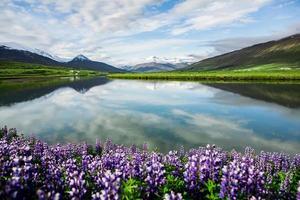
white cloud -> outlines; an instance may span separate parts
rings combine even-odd
[[[226,25],[237,22],[244,23],[249,23],[248,13],[249,14],[258,10],[271,0],[247,0],[239,1],[231,0],[226,2],[219,0],[188,0],[178,3],[168,10],[160,11],[148,12],[147,8],[153,6],[158,7],[164,3],[164,0],[102,0],[86,1],[78,0],[62,1],[48,0],[41,1],[37,0],[26,0],[22,1],[2,0],[0,4],[1,13],[0,18],[0,42],[15,42],[36,48],[40,48],[58,56],[70,58],[78,54],[84,54],[94,59],[107,61],[115,64],[136,63],[147,57],[152,56],[162,48],[172,47],[166,54],[167,57],[180,57],[199,52],[188,52],[184,49],[180,48],[174,51],[174,47],[186,47],[195,41],[191,39],[183,39],[176,36],[191,31],[198,31]],[[127,40],[128,38],[140,33],[157,31],[162,28],[169,37],[167,38],[150,38],[144,41],[138,41]],[[119,40],[119,42],[111,42],[115,39]],[[140,54],[143,50],[144,54]]]

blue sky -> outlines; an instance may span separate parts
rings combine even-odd
[[[94,60],[103,61],[117,66],[134,64],[153,61],[170,62],[191,62],[237,49],[256,43],[279,38],[300,32],[300,0],[171,0],[89,0],[85,1],[79,0],[60,1],[50,0],[0,0],[0,42],[13,42],[33,48],[38,48],[60,57],[70,59],[79,54],[83,54]]]

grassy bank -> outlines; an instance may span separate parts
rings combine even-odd
[[[275,71],[223,71],[189,72],[167,72],[145,73],[124,73],[110,74],[107,76],[111,78],[134,79],[152,79],[175,80],[217,80],[215,81],[222,80],[226,81],[237,80],[243,80],[247,81],[256,80],[268,80],[281,81],[296,80],[300,80],[300,70],[277,70]]]
[[[62,67],[53,66],[49,66],[37,64],[30,64],[28,63],[16,62],[0,61],[0,79],[6,79],[27,78],[35,78],[56,77],[61,77],[82,76],[91,76],[100,75],[100,72],[93,71],[89,70],[83,70],[73,69]]]

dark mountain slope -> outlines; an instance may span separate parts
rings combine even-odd
[[[60,66],[64,64],[44,56],[28,51],[13,49],[9,48],[5,46],[0,46],[0,60],[5,61],[14,61],[21,62],[38,64],[54,66]]]
[[[80,68],[94,70],[108,72],[125,72],[125,70],[120,69],[107,64],[102,62],[93,61],[82,55],[79,55],[72,60],[66,63],[67,66],[75,68]]]
[[[268,69],[291,68],[300,68],[300,34],[296,34],[279,40],[262,43],[221,55],[203,60],[195,63],[181,70],[199,71],[204,70],[236,69],[243,69],[255,67],[260,67],[256,69]]]

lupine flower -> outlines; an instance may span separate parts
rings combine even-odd
[[[173,168],[172,170],[172,174],[175,175],[179,175],[180,171],[181,171],[183,166],[181,162],[179,157],[178,156],[176,151],[171,151],[166,155],[164,156],[163,161],[164,165],[166,165]]]
[[[115,200],[119,199],[119,192],[120,184],[121,178],[120,180],[121,173],[117,170],[113,173],[109,170],[105,172],[103,177],[102,178],[102,184],[104,189],[101,192],[100,196],[96,193],[95,197],[100,197],[100,199],[107,200],[111,200],[115,199]]]
[[[146,162],[145,167],[146,168],[145,170],[146,176],[145,181],[147,184],[147,190],[148,196],[157,192],[158,188],[164,184],[165,183],[165,179],[164,174],[165,172],[163,164],[161,162],[161,156],[155,153],[152,153],[150,156],[149,160]]]
[[[255,165],[254,158],[248,154],[244,154],[246,155],[241,157],[237,156],[228,164],[230,165],[225,165],[222,170],[223,174],[221,181],[221,186],[220,197],[223,198],[236,199],[241,195],[247,196],[245,198],[255,197],[259,198],[264,195],[264,179],[263,174]]]
[[[0,130],[0,199],[121,199],[126,194],[138,189],[140,193],[133,194],[144,199],[160,198],[169,199],[182,199],[183,195],[188,198],[205,199],[210,191],[214,195],[214,199],[218,194],[221,199],[300,199],[300,182],[299,178],[300,164],[300,154],[292,156],[281,153],[261,152],[257,155],[252,148],[246,148],[244,153],[234,151],[228,152],[211,145],[187,151],[182,150],[178,152],[172,151],[165,155],[150,151],[146,145],[140,149],[135,146],[128,147],[113,144],[109,139],[103,146],[98,140],[93,150],[87,143],[77,144],[63,144],[49,145],[32,137],[28,138],[16,136],[16,130],[5,127]],[[294,190],[298,187],[298,191]]]
[[[185,165],[185,170],[183,174],[184,176],[184,181],[186,182],[187,188],[191,191],[199,190],[200,189],[199,180],[199,160],[198,155],[192,155],[188,157],[188,161]]]
[[[181,193],[177,193],[177,194],[172,191],[171,192],[170,194],[165,194],[164,199],[165,200],[182,200],[183,199]]]

